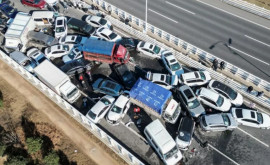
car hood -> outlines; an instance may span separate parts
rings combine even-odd
[[[221,107],[218,107],[220,111],[229,111],[230,110],[231,104],[230,100],[224,97],[223,96],[224,100],[224,101]]]
[[[118,121],[116,120],[120,119],[121,116],[122,115],[114,112],[110,111],[109,112],[107,116],[107,118],[111,121]]]
[[[270,128],[270,116],[266,114],[263,114],[262,112],[263,120],[263,125],[262,123],[263,127],[267,127]]]
[[[204,107],[200,104],[199,106],[195,108],[190,110],[191,116],[193,117],[197,117],[203,114],[205,114],[205,111]]]
[[[231,103],[235,105],[236,106],[241,106],[243,103],[243,96],[239,93],[237,93],[237,98],[236,96],[235,100],[231,100]]]

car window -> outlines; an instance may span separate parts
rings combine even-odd
[[[252,120],[246,119],[241,119],[244,121],[249,122],[254,124],[258,124],[258,122]]]
[[[100,117],[108,107],[109,106],[105,106],[100,112],[98,115],[98,117]]]
[[[216,106],[216,103],[213,101],[203,96],[200,97],[211,104]]]
[[[108,39],[109,39],[106,35],[102,34],[101,33],[102,36]]]
[[[194,83],[198,81],[196,80],[188,80],[185,82],[190,83]]]
[[[89,21],[92,23],[96,25],[100,25],[99,24],[93,21]]]

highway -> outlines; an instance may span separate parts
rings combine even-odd
[[[208,133],[201,131],[200,126],[196,127],[195,135],[203,142],[208,141],[209,147],[202,148],[195,138],[194,138],[188,151],[182,151],[182,153],[185,157],[184,164],[189,165],[200,164],[204,165],[209,164],[218,165],[222,164],[231,165],[237,165],[241,164],[250,165],[258,164],[263,165],[267,165],[269,160],[270,151],[269,147],[270,143],[270,130],[263,130],[249,127],[241,126],[233,131],[217,132]],[[129,150],[146,164],[157,165],[163,164],[152,148],[144,141],[143,134],[135,125],[134,123],[129,126],[125,124],[130,121],[131,117],[128,113],[119,125],[115,126],[111,126],[104,118],[99,124],[100,127],[114,138],[126,148]],[[131,54],[136,64],[139,68],[134,68],[134,72],[142,74],[138,70],[140,67],[144,71],[150,71],[160,73],[166,73],[166,71],[158,60],[152,60],[136,54]],[[93,77],[105,76],[117,80],[109,65],[103,64],[93,73]],[[71,7],[68,11],[67,15],[80,19],[85,16],[85,13]],[[173,125],[165,124],[167,130],[169,131],[173,138],[175,138],[175,133],[180,121]],[[19,11],[28,12],[34,8],[22,6],[20,2],[13,0]],[[143,124],[151,122],[153,120],[146,114],[143,118]],[[194,155],[191,151],[192,148],[196,148],[199,154]],[[121,35],[124,35],[119,28],[114,30]],[[218,44],[212,51],[217,51],[216,48],[220,48]],[[171,21],[166,19],[167,23],[172,23]],[[94,95],[89,95],[89,97],[94,98]],[[156,14],[149,12],[149,15]],[[235,40],[233,38],[233,47],[234,45]],[[153,7],[153,11],[158,10]],[[81,113],[83,109],[79,109]]]
[[[270,81],[270,57],[269,53],[270,49],[270,21],[258,17],[249,13],[248,13],[227,5],[217,0],[164,0],[148,0],[148,22],[153,25],[196,46],[241,68],[267,81]],[[106,0],[106,1],[123,10],[141,19],[145,19],[145,0]],[[232,42],[231,42],[230,46],[228,42],[230,38]]]

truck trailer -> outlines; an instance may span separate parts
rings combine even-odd
[[[144,79],[139,78],[132,88],[129,93],[131,102],[137,105],[145,110],[149,113],[156,116],[157,117],[161,117],[167,122],[174,124],[177,120],[180,115],[181,111],[181,107],[179,102],[178,104],[173,98],[171,91],[168,90],[158,85],[147,80],[142,80]]]
[[[82,49],[84,57],[84,59],[92,61],[106,63],[110,64],[115,63],[121,64],[122,63],[127,63],[129,60],[130,56],[129,52],[124,46],[111,42],[99,40],[89,38],[89,39],[85,41],[81,49]]]
[[[8,28],[7,32],[5,34],[5,47],[10,49],[19,50],[23,52],[26,50],[26,45],[28,41],[27,36],[28,32],[33,30],[35,29],[35,25],[32,19],[31,20],[31,16],[26,13],[19,12],[16,16],[13,21]]]
[[[78,89],[70,80],[69,76],[68,76],[49,61],[47,60],[45,60],[35,68],[34,67],[34,72],[37,77],[46,85],[55,92],[59,95],[65,99],[70,103],[74,103],[81,95],[80,91]]]

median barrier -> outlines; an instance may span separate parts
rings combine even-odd
[[[226,80],[231,87],[238,91],[247,98],[268,109],[270,108],[270,83],[229,63],[225,61],[227,67],[222,71],[218,69],[218,72],[214,71],[210,68],[214,59],[216,59],[220,62],[224,60],[213,55],[205,51],[200,49],[195,46],[160,29],[150,24],[147,24],[147,36],[143,31],[145,25],[144,21],[114,6],[102,0],[86,0],[86,2],[99,6],[99,8],[105,12],[106,12],[109,5],[112,10],[111,15],[107,15],[106,18],[112,22],[115,26],[124,31],[140,39],[153,43],[170,50],[174,51],[177,56],[179,61],[189,66],[196,67],[200,69],[207,70],[211,73],[212,77],[220,81]],[[129,26],[118,20],[120,19],[124,19],[128,18],[130,20],[129,24],[132,26]],[[253,86],[255,92],[251,93],[247,93],[246,90],[248,86]],[[260,91],[264,91],[264,97],[256,97],[256,93]],[[195,58],[197,61],[195,62]],[[175,50],[171,49],[174,48]]]

